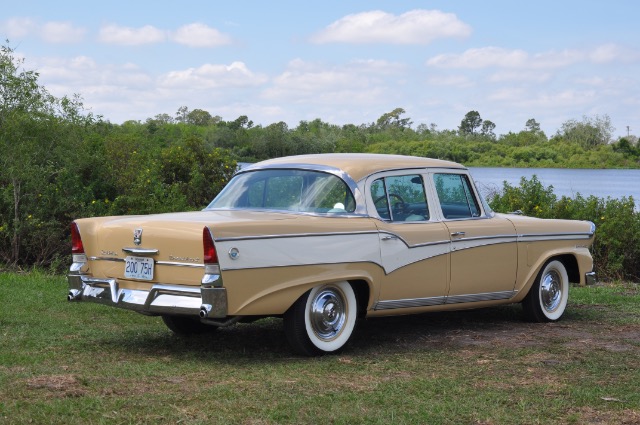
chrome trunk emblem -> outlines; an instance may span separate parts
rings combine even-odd
[[[142,228],[136,228],[138,229],[134,229],[133,235],[134,233],[134,238],[133,240],[134,244],[138,246],[141,245],[142,239],[141,241],[143,230]]]

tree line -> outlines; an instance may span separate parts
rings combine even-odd
[[[402,107],[383,114],[374,123],[337,125],[320,120],[302,121],[293,129],[283,122],[257,126],[245,115],[228,122],[203,110],[181,107],[172,115],[162,113],[142,121],[131,121],[115,124],[86,111],[79,95],[54,97],[41,85],[37,71],[26,70],[11,48],[4,46],[0,48],[0,264],[11,267],[48,266],[61,270],[67,264],[69,223],[79,217],[193,210],[204,208],[229,180],[240,162],[253,162],[278,156],[330,152],[363,152],[405,154],[453,160],[471,166],[576,167],[640,167],[640,148],[635,137],[610,140],[612,131],[608,117],[588,117],[568,121],[549,139],[534,119],[527,120],[521,132],[495,136],[495,124],[475,111],[466,113],[457,129],[439,130],[435,124],[415,126]]]

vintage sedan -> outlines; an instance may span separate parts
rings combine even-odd
[[[286,338],[296,352],[310,356],[342,350],[354,330],[357,318],[486,307],[521,302],[527,319],[540,322],[559,320],[566,308],[570,282],[582,285],[596,282],[590,250],[596,226],[588,221],[547,220],[493,212],[480,195],[466,167],[443,160],[403,156],[366,154],[326,154],[287,157],[264,161],[241,169],[206,209],[196,212],[80,219],[71,224],[73,262],[69,275],[69,300],[94,302],[161,317],[170,330],[180,334],[198,333],[268,316],[283,317]]]

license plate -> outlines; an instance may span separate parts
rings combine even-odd
[[[125,259],[125,272],[124,274],[125,278],[139,279],[144,280],[153,280],[154,268],[154,259],[147,257],[141,257],[127,256]]]

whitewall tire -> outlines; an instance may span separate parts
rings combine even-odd
[[[338,282],[315,287],[298,299],[285,315],[284,320],[285,333],[292,348],[300,354],[312,356],[336,352],[343,348],[350,338],[355,327],[357,312],[357,303],[354,291],[349,282]]]
[[[550,322],[559,320],[563,314],[567,305],[569,289],[569,281],[566,269],[562,262],[554,260],[545,264],[531,288],[529,293],[523,302],[523,306],[526,318],[531,321],[540,322]]]

